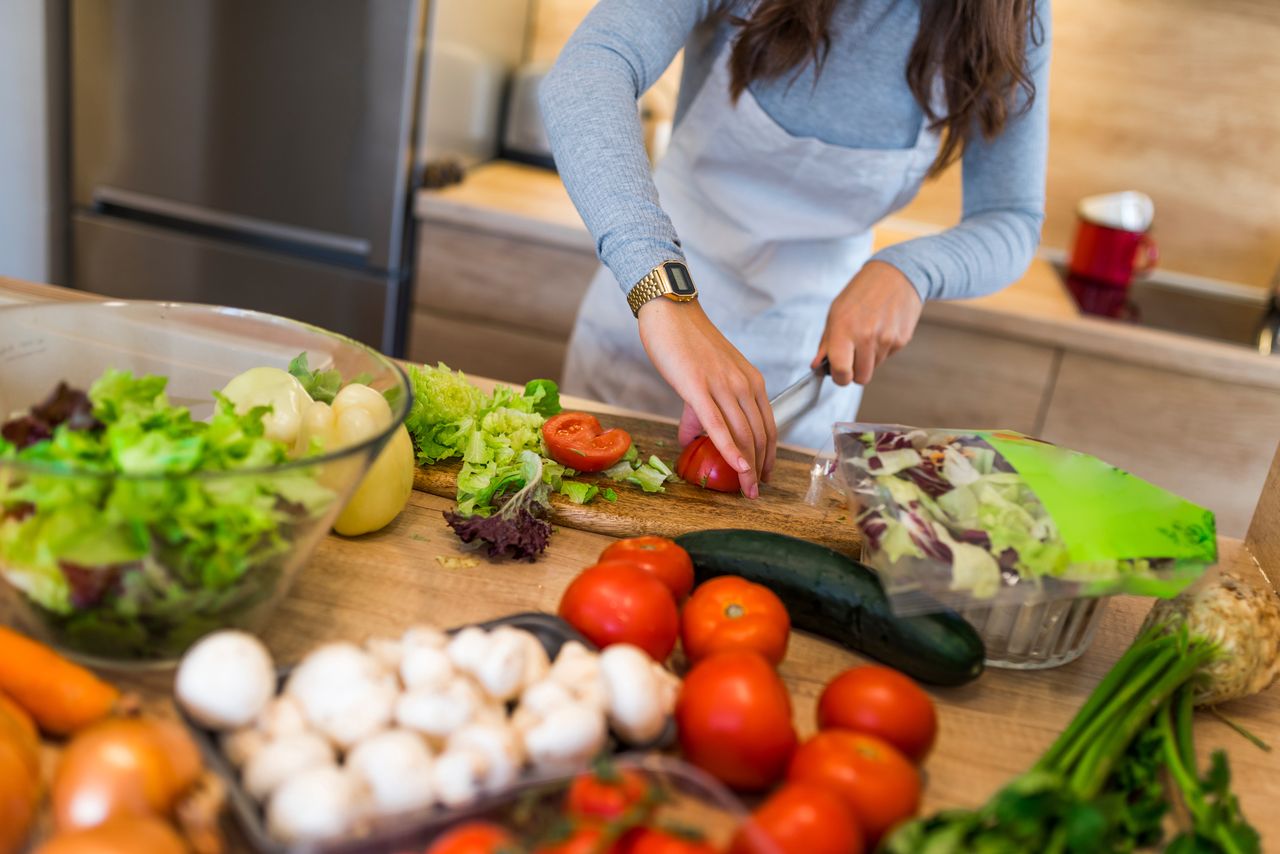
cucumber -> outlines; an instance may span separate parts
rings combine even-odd
[[[690,554],[698,583],[719,575],[737,575],[770,588],[786,603],[794,627],[805,630],[880,661],[920,681],[940,685],[959,685],[975,679],[982,673],[986,648],[974,628],[959,615],[950,611],[907,617],[894,616],[878,576],[871,569],[827,547],[776,533],[748,530],[708,530],[681,535],[675,540]]]

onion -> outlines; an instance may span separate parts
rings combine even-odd
[[[73,738],[63,753],[55,772],[52,789],[52,801],[55,824],[59,830],[95,827],[116,816],[168,816],[179,798],[191,788],[201,774],[200,757],[195,744],[179,725],[171,721],[152,718],[111,718],[84,729]]]
[[[99,826],[59,833],[36,850],[34,854],[187,854],[188,848],[173,828],[159,819],[148,817],[117,817]]]

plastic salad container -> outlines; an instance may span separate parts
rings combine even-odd
[[[1016,668],[1043,668],[1067,663],[1085,652],[1111,595],[1123,593],[1171,598],[1196,579],[1218,559],[1213,513],[1091,456],[1010,431],[921,429],[896,425],[842,424],[835,429],[834,482],[852,502],[863,537],[863,560],[878,571],[894,611],[905,615],[954,608],[977,628],[987,646],[988,664]]]
[[[219,627],[260,628],[410,406],[412,393],[400,366],[366,346],[318,328],[261,313],[208,306],[139,302],[88,302],[13,306],[0,309],[0,570],[0,622],[9,623],[79,659],[106,666],[171,665],[197,638]],[[363,441],[326,454],[289,455],[284,444],[264,436],[265,409],[239,414],[213,396],[234,376],[260,365],[284,368],[303,351],[314,369],[333,369],[348,380],[364,373],[369,385],[393,398],[391,426]]]

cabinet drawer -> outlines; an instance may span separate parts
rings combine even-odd
[[[419,310],[414,311],[411,321],[408,347],[409,359],[414,362],[434,364],[442,360],[450,367],[470,374],[521,384],[535,378],[551,378],[559,383],[567,342],[505,327]]]
[[[909,345],[880,366],[865,392],[859,412],[859,419],[926,427],[999,427],[1035,434],[1039,428],[1038,416],[1051,384],[1056,351],[1051,348],[978,334],[934,323],[921,323]]]
[[[428,220],[420,224],[414,300],[416,307],[436,313],[516,327],[550,338],[567,340],[580,302],[599,264],[593,254],[469,229]]]

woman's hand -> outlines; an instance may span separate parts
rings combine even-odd
[[[817,369],[824,357],[829,359],[832,377],[837,385],[847,385],[852,381],[864,385],[870,381],[876,368],[910,341],[922,311],[921,299],[909,280],[897,268],[883,262],[870,261],[860,270],[832,303],[821,342],[811,367]]]
[[[777,431],[761,373],[720,333],[696,301],[683,303],[659,298],[646,303],[639,312],[639,330],[642,342],[655,368],[686,404],[680,427],[680,441],[683,446],[704,430],[725,460],[738,471],[742,491],[748,498],[758,498],[758,482],[767,481],[774,463]]]

